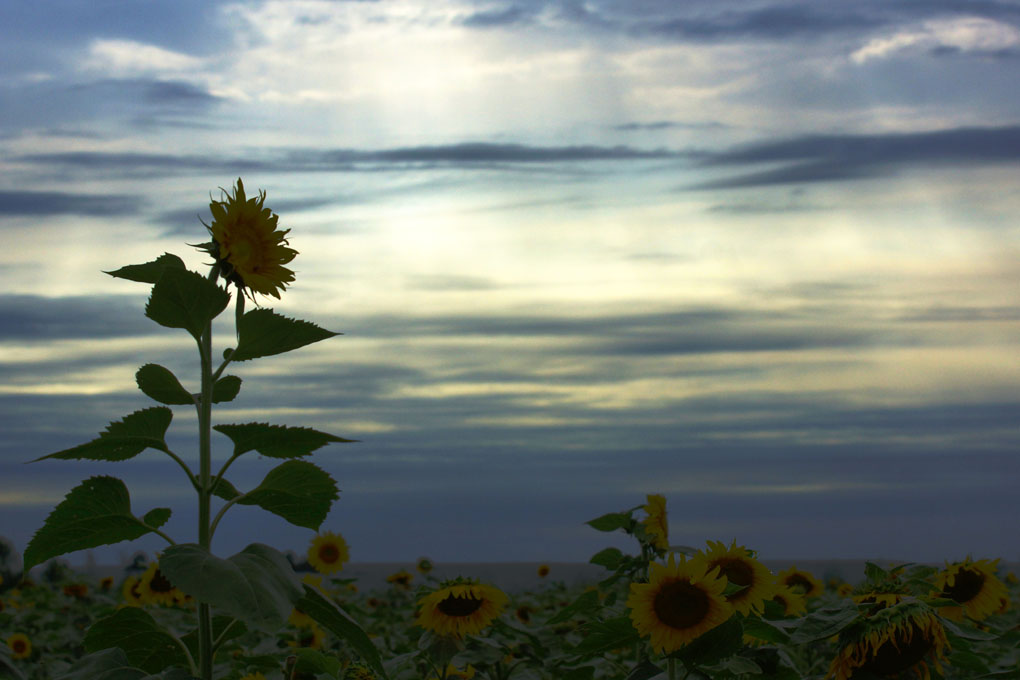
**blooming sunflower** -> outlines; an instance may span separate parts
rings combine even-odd
[[[102,577],[99,584],[100,588],[103,592],[109,592],[112,588],[114,584],[114,579],[112,576]]]
[[[410,584],[413,579],[413,575],[405,570],[402,570],[386,577],[387,582],[398,588],[406,590],[410,589]]]
[[[548,576],[550,572],[550,567],[546,564],[541,564],[537,569],[537,574],[540,578],[544,578]]]
[[[777,584],[778,589],[771,599],[778,604],[783,607],[783,616],[788,617],[806,613],[806,605],[804,596],[791,588],[780,584]]]
[[[775,583],[775,578],[766,566],[753,557],[753,553],[742,546],[736,546],[735,539],[728,549],[723,542],[707,541],[709,549],[704,554],[709,572],[718,566],[721,575],[726,577],[728,583],[746,587],[739,591],[727,596],[726,599],[735,610],[747,616],[753,610],[761,614],[765,601],[771,599],[778,589]]]
[[[145,604],[139,586],[139,579],[135,576],[128,576],[123,583],[121,592],[127,606],[142,606]]]
[[[837,680],[851,680],[857,669],[881,677],[895,676],[903,678],[909,675],[919,679],[930,680],[929,661],[939,670],[948,643],[944,628],[933,610],[922,602],[910,600],[885,608],[870,616],[859,618],[838,634],[837,655],[832,661],[825,677]]]
[[[940,607],[940,614],[954,620],[962,620],[964,614],[975,620],[983,619],[999,610],[1003,599],[1008,601],[1009,595],[1006,585],[999,580],[995,573],[998,561],[980,560],[974,561],[969,557],[962,562],[947,565],[947,569],[936,576],[935,585],[937,590],[931,594],[938,597],[949,598],[961,604],[957,607]]]
[[[179,592],[160,571],[157,562],[152,562],[139,578],[137,586],[138,593],[142,602],[148,604],[156,604],[171,606],[176,604]]]
[[[490,624],[507,604],[508,598],[501,590],[492,586],[458,579],[452,582],[446,582],[433,592],[418,600],[419,612],[415,624],[438,634],[460,638],[478,633]]]
[[[709,571],[703,556],[696,556],[688,560],[682,555],[678,564],[671,553],[666,566],[651,562],[648,583],[632,583],[626,604],[631,610],[630,617],[636,630],[643,636],[650,636],[652,647],[665,653],[674,651],[730,618],[734,610],[722,594],[727,584],[726,578],[720,576],[718,567]]]
[[[805,598],[811,598],[820,595],[824,592],[824,584],[809,572],[797,569],[795,565],[780,573],[776,576],[778,583],[800,593]]]
[[[416,570],[423,575],[429,574],[434,568],[434,564],[430,558],[426,557],[420,557],[416,563]]]
[[[341,570],[343,566],[349,559],[349,548],[345,540],[341,535],[330,532],[315,535],[307,552],[308,563],[317,571],[323,574],[330,574]]]
[[[668,529],[665,497],[659,494],[650,494],[646,496],[647,502],[643,507],[647,515],[642,524],[654,547],[660,550],[667,550],[669,546],[668,539]]]
[[[20,633],[15,633],[7,638],[6,642],[12,654],[12,658],[17,659],[25,659],[31,656],[32,652],[32,645],[30,640],[27,635]]]
[[[294,278],[294,272],[283,266],[292,260],[298,252],[288,247],[287,230],[278,230],[278,215],[264,207],[266,193],[260,190],[258,198],[247,198],[240,177],[232,194],[225,193],[225,200],[210,202],[210,209],[213,219],[211,225],[205,225],[212,238],[211,242],[198,246],[214,258],[222,276],[242,290],[280,298],[280,293]]]
[[[296,639],[287,641],[288,646],[296,648],[299,647],[317,650],[321,648],[325,638],[325,633],[319,626],[313,623],[311,626],[298,629]]]

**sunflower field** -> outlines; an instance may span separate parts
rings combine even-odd
[[[126,483],[111,475],[94,475],[69,491],[26,546],[23,560],[0,544],[0,678],[19,680],[447,680],[469,678],[493,680],[730,680],[756,678],[826,680],[1020,678],[1020,625],[1017,578],[999,571],[997,560],[971,558],[939,568],[920,564],[868,565],[859,584],[827,583],[794,566],[774,574],[746,546],[710,540],[702,549],[670,544],[665,496],[650,493],[645,503],[588,521],[594,531],[627,533],[637,543],[633,555],[608,547],[590,558],[606,572],[599,581],[572,588],[553,580],[528,592],[508,592],[465,574],[439,581],[428,558],[390,575],[385,589],[364,591],[342,571],[350,553],[343,536],[320,529],[339,493],[334,478],[306,458],[319,448],[353,441],[309,428],[260,423],[213,423],[213,405],[233,401],[243,381],[224,370],[340,335],[256,305],[256,294],[278,299],[295,277],[287,266],[296,255],[262,193],[249,198],[239,177],[233,189],[210,203],[209,242],[195,246],[213,260],[207,274],[191,271],[172,253],[106,273],[115,278],[152,285],[144,315],[165,328],[187,332],[196,342],[199,371],[190,388],[162,364],[145,363],[134,376],[139,390],[155,404],[110,423],[94,440],[36,459],[126,462],[148,449],[167,455],[196,496],[198,524],[193,537],[174,537],[164,530],[174,509],[159,506],[136,516]],[[237,504],[257,507],[317,533],[300,565],[269,545],[253,543],[226,559],[213,553],[212,540],[224,514]],[[139,538],[150,533],[168,544],[154,559],[94,582],[77,576],[55,559],[68,553]],[[175,414],[171,406],[196,409],[199,449],[190,455],[172,450],[166,436]],[[253,489],[238,489],[227,476],[251,452],[282,461]],[[234,299],[234,346],[213,351],[213,322]],[[213,461],[213,431],[229,439],[233,452],[223,461]]]

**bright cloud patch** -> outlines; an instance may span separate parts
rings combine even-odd
[[[123,77],[157,73],[164,74],[192,71],[202,65],[203,60],[189,55],[138,42],[127,40],[96,40],[91,44],[85,66],[90,69],[104,72],[108,75]]]
[[[933,20],[926,22],[919,28],[901,31],[892,35],[872,39],[851,55],[851,60],[857,63],[884,58],[902,50],[913,47],[924,49],[950,48],[966,52],[984,52],[1004,50],[1020,46],[1020,31],[1010,25],[984,18],[969,17],[963,18]]]

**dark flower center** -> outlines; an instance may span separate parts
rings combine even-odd
[[[448,616],[455,617],[465,617],[470,615],[477,611],[483,604],[483,600],[470,596],[456,596],[450,595],[441,601],[437,606],[440,612]]]
[[[913,633],[909,642],[905,640],[905,635],[901,632],[895,635],[895,643],[891,640],[887,640],[878,648],[873,657],[863,664],[860,669],[881,676],[891,676],[910,668],[922,660],[931,650],[934,644],[932,640],[928,638],[920,628],[913,626]]]
[[[150,582],[149,587],[153,592],[162,593],[168,593],[173,591],[174,587],[161,573],[159,569],[156,569]]]
[[[985,581],[985,577],[982,573],[968,569],[957,573],[953,586],[947,586],[942,593],[947,597],[961,603],[968,602],[978,595]]]
[[[320,547],[318,553],[319,559],[328,564],[336,562],[339,558],[340,554],[338,549],[335,545],[327,544]]]
[[[708,595],[702,590],[686,581],[673,581],[662,586],[654,599],[654,610],[659,621],[675,629],[682,630],[698,625],[706,618],[710,608],[710,601]]]
[[[798,590],[805,594],[811,592],[813,585],[806,577],[798,573],[794,573],[786,578],[785,584],[792,589]]]
[[[12,644],[12,651],[16,654],[24,654],[27,650],[27,642],[21,639],[15,639]]]

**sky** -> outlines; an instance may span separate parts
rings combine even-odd
[[[238,400],[215,407],[215,423],[266,422],[314,428],[359,441],[320,448],[310,459],[335,477],[342,494],[321,528],[344,535],[354,561],[584,561],[609,544],[634,552],[636,544],[584,525],[595,516],[642,505],[652,492],[666,496],[672,544],[702,546],[706,540],[737,541],[765,558],[1016,559],[1020,520],[1020,223],[1020,3],[994,0],[729,1],[601,0],[208,1],[10,0],[0,34],[0,531],[21,551],[65,493],[91,475],[125,479],[137,515],[161,505],[175,510],[166,530],[179,541],[196,540],[195,496],[173,461],[152,449],[125,463],[29,460],[93,439],[109,422],[154,404],[133,385],[138,366],[159,362],[194,387],[198,363],[192,339],[143,317],[148,287],[102,274],[170,251],[205,273],[208,203],[241,177],[289,227],[296,279],[281,299],[260,304],[344,334],[291,353],[233,367],[244,383]],[[258,509],[234,507],[217,532],[213,550],[227,556],[253,541],[302,552],[315,534]],[[168,441],[189,462],[197,456],[196,415],[178,407]],[[249,453],[227,475],[241,490],[256,486],[274,462]],[[164,546],[149,537],[93,551],[104,562]],[[216,348],[230,346],[233,328],[227,314],[216,325]],[[229,440],[214,434],[215,460],[229,455]]]

